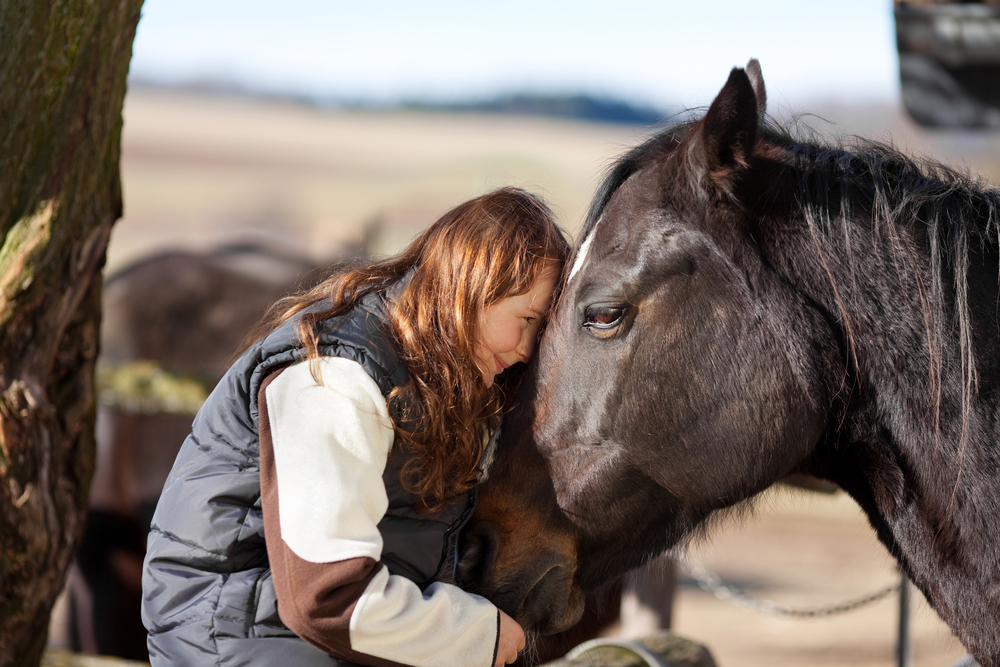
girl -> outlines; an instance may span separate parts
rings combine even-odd
[[[525,641],[519,625],[489,602],[438,580],[461,527],[473,509],[470,493],[478,479],[486,434],[496,425],[514,379],[505,369],[529,358],[569,247],[543,203],[524,191],[506,188],[466,202],[445,214],[396,257],[334,276],[309,292],[276,303],[262,335],[235,362],[200,411],[167,480],[153,520],[143,574],[143,615],[152,665],[258,665],[331,666],[341,664],[488,667],[514,662]]]

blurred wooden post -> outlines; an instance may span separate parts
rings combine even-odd
[[[627,576],[623,583],[621,607],[621,635],[627,637],[640,637],[655,634],[659,631],[670,629],[672,622],[672,610],[677,578],[677,570],[675,561],[667,555],[663,555]]]

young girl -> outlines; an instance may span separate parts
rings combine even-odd
[[[152,665],[335,665],[340,664],[491,667],[513,662],[525,642],[520,626],[486,600],[438,580],[459,530],[469,516],[486,435],[497,423],[514,379],[504,369],[529,358],[569,247],[543,203],[526,192],[509,187],[466,202],[445,214],[397,257],[335,276],[305,294],[278,302],[264,334],[239,357],[199,412],[163,490],[152,524],[143,576],[143,615]]]

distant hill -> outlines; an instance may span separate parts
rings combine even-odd
[[[659,124],[667,117],[666,112],[651,107],[637,105],[617,99],[581,94],[569,95],[515,94],[479,101],[447,103],[408,102],[401,104],[403,108],[434,111],[481,112],[556,117],[602,122],[647,126]]]
[[[659,124],[669,115],[661,109],[635,104],[615,98],[585,94],[560,95],[534,94],[509,94],[483,100],[450,102],[445,103],[416,100],[404,101],[397,104],[372,103],[362,101],[312,97],[304,94],[279,93],[249,88],[240,84],[222,80],[209,79],[167,83],[133,76],[129,81],[129,86],[232,97],[281,100],[324,107],[345,107],[359,109],[388,109],[397,108],[413,110],[510,114],[573,119],[620,124],[648,126]]]

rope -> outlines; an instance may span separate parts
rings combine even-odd
[[[779,605],[772,601],[759,599],[747,593],[735,585],[723,583],[720,577],[708,571],[702,566],[686,561],[680,561],[680,568],[704,590],[712,594],[717,598],[747,609],[770,615],[797,618],[814,618],[831,616],[855,610],[880,600],[900,590],[900,584],[889,585],[870,594],[833,605],[813,608],[795,608]]]

